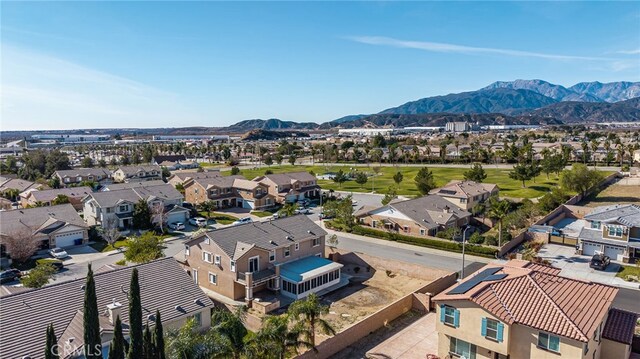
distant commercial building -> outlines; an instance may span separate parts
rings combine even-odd
[[[383,135],[389,135],[394,133],[398,130],[391,128],[353,128],[351,129],[339,129],[339,135],[356,136],[375,136],[380,134]]]
[[[505,131],[507,130],[528,129],[536,129],[542,127],[538,125],[489,125],[487,126],[483,126],[480,128],[487,130],[496,130],[500,131],[501,130]]]
[[[471,131],[472,129],[472,125],[467,122],[448,122],[445,127],[446,132],[464,132]]]
[[[107,142],[111,140],[111,135],[98,135],[76,134],[37,134],[31,136],[31,140],[38,141],[60,143],[68,144],[79,143],[98,143]]]
[[[226,135],[153,135],[153,141],[229,141],[231,136]]]

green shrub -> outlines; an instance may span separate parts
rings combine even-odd
[[[462,244],[458,242],[428,238],[408,236],[393,232],[386,232],[371,228],[357,225],[353,229],[352,233],[356,234],[406,243],[431,248],[455,252],[462,252]],[[489,257],[494,257],[496,252],[494,248],[487,247],[480,245],[472,244],[466,246],[465,250],[468,253],[480,256]]]
[[[126,265],[126,261],[125,259],[121,259],[121,260],[115,262],[115,264],[120,266],[124,266]]]
[[[489,235],[485,237],[484,243],[488,245],[494,245],[494,246],[498,245],[498,240],[495,236],[491,235]]]
[[[473,244],[482,244],[485,240],[485,238],[477,232],[474,232],[471,236],[468,241]]]

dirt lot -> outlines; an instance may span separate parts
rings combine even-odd
[[[331,324],[338,331],[360,320],[408,294],[422,287],[443,274],[439,271],[434,271],[433,279],[422,275],[422,278],[416,278],[385,270],[376,270],[371,267],[367,273],[367,269],[356,265],[348,264],[343,269],[343,273],[354,277],[349,285],[324,297],[322,302],[330,306],[330,313],[326,318]],[[355,267],[361,268],[356,274]]]
[[[585,201],[582,205],[590,207],[594,207],[615,204],[640,203],[640,185],[633,183],[626,183],[626,179],[623,179],[618,182],[609,186],[600,192],[594,197],[592,196]]]

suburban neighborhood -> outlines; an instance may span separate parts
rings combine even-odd
[[[3,1],[1,6],[0,207],[0,359],[640,359],[640,21],[640,2],[254,1],[121,1]]]

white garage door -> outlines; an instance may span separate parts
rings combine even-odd
[[[605,245],[605,249],[604,254],[609,257],[613,260],[622,260],[622,256],[624,252],[624,248],[616,246],[613,246]]]
[[[62,248],[69,247],[76,245],[76,240],[82,240],[83,238],[83,234],[82,230],[77,232],[71,232],[58,235],[55,238],[55,246],[58,247]]]
[[[169,215],[167,219],[167,223],[171,223],[180,222],[184,224],[186,224],[186,212],[181,212],[177,213],[174,213]]]
[[[583,242],[583,250],[582,254],[587,256],[591,256],[595,254],[595,251],[601,251],[601,245],[587,242]]]

